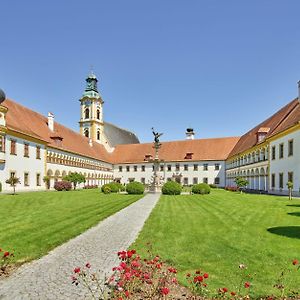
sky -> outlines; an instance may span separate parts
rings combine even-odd
[[[45,115],[50,111],[54,113],[55,120],[75,130],[79,130],[79,100],[85,88],[85,79],[92,67],[99,80],[98,87],[104,102],[104,120],[135,132],[142,143],[152,141],[151,127],[164,134],[160,140],[165,141],[185,139],[186,127],[193,127],[197,138],[240,136],[298,96],[297,82],[300,78],[300,0],[253,0],[249,1],[233,0],[106,0],[91,0],[87,1],[69,0],[33,1],[16,0],[12,1],[1,1],[0,34],[0,86],[9,98]]]

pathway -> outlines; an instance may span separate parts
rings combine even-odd
[[[13,275],[6,279],[0,280],[0,299],[25,299],[86,299],[86,292],[81,286],[77,286],[72,285],[70,280],[74,267],[80,266],[84,266],[86,262],[90,262],[94,270],[100,270],[102,274],[110,273],[112,267],[118,265],[118,259],[116,253],[121,250],[126,249],[134,242],[144,223],[159,199],[160,194],[147,194],[145,197],[104,220],[94,227],[66,243],[56,248],[47,255],[40,259],[24,265],[19,268]]]

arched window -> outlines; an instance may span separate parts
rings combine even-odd
[[[85,111],[85,119],[89,119],[89,108],[86,108]]]
[[[97,140],[100,140],[100,130],[98,130],[97,133]]]
[[[97,109],[97,119],[100,120],[100,109]]]
[[[84,131],[84,135],[87,137],[89,137],[89,129],[86,128]]]

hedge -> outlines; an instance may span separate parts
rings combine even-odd
[[[125,188],[122,184],[115,182],[110,182],[112,183],[104,184],[101,188],[102,192],[104,192],[104,189],[107,187],[109,187],[111,192],[114,193],[116,193],[120,191],[124,191],[125,189]]]
[[[180,195],[182,190],[182,186],[178,183],[174,181],[169,181],[165,183],[162,188],[162,194],[169,195]]]
[[[143,194],[145,189],[144,185],[142,183],[134,181],[135,182],[131,182],[126,185],[126,190],[128,194]]]
[[[72,188],[72,183],[68,181],[58,181],[54,183],[54,189],[58,191],[70,191]]]
[[[210,193],[210,189],[211,189],[209,185],[205,183],[201,183],[199,184],[193,185],[192,189],[192,193],[197,194],[208,194]]]

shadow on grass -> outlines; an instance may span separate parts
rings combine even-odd
[[[284,226],[280,227],[275,227],[267,229],[268,232],[279,235],[287,237],[300,239],[300,226]]]
[[[289,204],[285,206],[292,207],[300,207],[300,204]]]
[[[287,213],[287,214],[292,216],[296,216],[300,217],[300,212],[289,212],[291,213]]]

